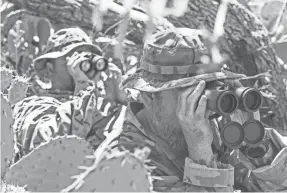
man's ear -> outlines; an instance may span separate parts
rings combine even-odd
[[[54,73],[55,69],[54,65],[50,62],[47,62],[46,65],[46,72],[49,77],[51,77]]]

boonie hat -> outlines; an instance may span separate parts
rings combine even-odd
[[[238,74],[223,70],[218,70],[215,72],[204,73],[200,69],[207,65],[201,63],[201,56],[207,54],[207,49],[203,43],[201,30],[185,28],[174,28],[160,31],[152,35],[153,36],[144,43],[143,55],[140,62],[138,70],[133,74],[123,76],[123,80],[120,86],[123,89],[129,88],[147,92],[157,92],[174,88],[190,86],[198,84],[200,80],[204,80],[207,82],[216,80],[231,79],[238,79],[246,77],[244,74]]]
[[[40,60],[47,59],[55,59],[66,55],[70,52],[74,50],[75,48],[84,47],[89,47],[93,53],[100,55],[102,55],[102,51],[98,46],[94,45],[89,37],[84,31],[79,28],[67,28],[59,30],[56,33],[49,37],[46,47],[44,51],[44,54],[34,59],[34,67],[37,68],[37,64],[38,66]]]

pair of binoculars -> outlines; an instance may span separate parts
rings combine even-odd
[[[228,147],[232,149],[236,149],[240,148],[243,142],[252,147],[256,146],[261,143],[264,138],[265,134],[265,129],[263,125],[260,121],[253,119],[247,121],[242,125],[237,122],[231,121],[224,125],[223,128],[220,128],[220,136],[224,144]]]
[[[90,57],[90,59],[85,61],[80,64],[80,67],[82,71],[88,74],[89,73],[93,70],[95,70],[95,74],[101,71],[105,71],[108,67],[108,61],[104,57],[94,54],[93,53]]]
[[[204,94],[207,98],[208,99],[207,104],[207,109],[208,109],[221,115],[226,116],[224,115],[229,115],[233,113],[238,109],[239,109],[246,112],[254,112],[260,109],[262,105],[263,101],[263,98],[261,93],[257,89],[246,87],[239,87],[237,88],[232,88],[229,90],[219,90],[207,89]]]
[[[263,101],[263,97],[259,90],[254,88],[244,87],[231,87],[219,81],[215,81],[207,84],[204,94],[207,98],[207,109],[212,111],[227,118],[238,109],[245,112],[252,113],[257,111],[261,108]],[[220,132],[221,138],[224,144],[228,147],[234,149],[238,149],[241,145],[244,142],[250,146],[255,146],[262,142],[265,135],[265,129],[262,123],[254,119],[247,120],[242,126],[240,123],[232,121],[229,117],[229,121],[224,125],[220,128]]]

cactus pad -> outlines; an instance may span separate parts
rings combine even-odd
[[[29,85],[28,80],[23,77],[17,76],[17,77],[12,83],[8,93],[8,99],[11,105],[13,105],[20,101],[26,97],[26,95]]]
[[[13,78],[13,70],[3,67],[0,67],[1,77],[1,90],[2,92],[9,87]]]
[[[8,165],[8,161],[11,161],[13,157],[14,145],[13,137],[13,133],[11,128],[12,122],[13,124],[12,111],[10,106],[8,103],[5,98],[1,94],[1,177],[5,172],[6,168]]]
[[[98,165],[91,170],[91,168],[86,169],[88,171],[87,175],[79,175],[78,178],[80,178],[79,183],[75,189],[80,192],[138,192],[150,192],[152,188],[152,182],[149,169],[145,164],[143,159],[136,155],[127,151],[122,151],[114,150],[110,152],[103,152],[106,154],[103,159]],[[146,151],[144,150],[136,150],[139,151]]]
[[[26,190],[33,192],[58,192],[73,182],[73,178],[72,180],[71,177],[79,173],[81,169],[78,168],[78,166],[89,166],[93,164],[93,160],[85,157],[93,154],[93,150],[92,150],[87,142],[75,136],[66,136],[62,137],[58,137],[54,139],[39,146],[15,164],[10,167],[6,174],[4,179],[7,183],[14,184],[21,186],[27,185]]]

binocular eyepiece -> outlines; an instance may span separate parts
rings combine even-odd
[[[249,147],[252,147],[249,152],[262,143],[265,135],[265,128],[261,122],[252,118],[244,123],[243,125],[230,119],[229,115],[233,113],[238,109],[242,111],[249,112],[254,112],[258,111],[261,107],[263,102],[263,97],[259,90],[254,88],[244,87],[231,87],[226,84],[227,88],[220,89],[226,85],[219,81],[215,82],[210,82],[206,87],[204,94],[207,98],[207,109],[226,117],[225,124],[220,127],[220,136],[224,144],[228,147],[232,149],[239,149],[244,141]],[[259,156],[260,155],[254,155],[254,157]]]
[[[217,90],[207,89],[204,94],[208,98],[207,105],[207,109],[214,111],[221,115],[229,115],[231,114],[238,109],[239,109],[246,112],[254,112],[258,110],[262,106],[263,100],[262,94],[257,89],[246,87],[239,87],[237,88],[233,88],[230,90]]]
[[[101,71],[105,71],[108,67],[108,60],[103,57],[98,55],[92,54],[94,55],[91,55],[90,59],[85,61],[80,64],[80,67],[83,72],[88,73],[92,71],[93,70],[95,70],[96,73]]]

